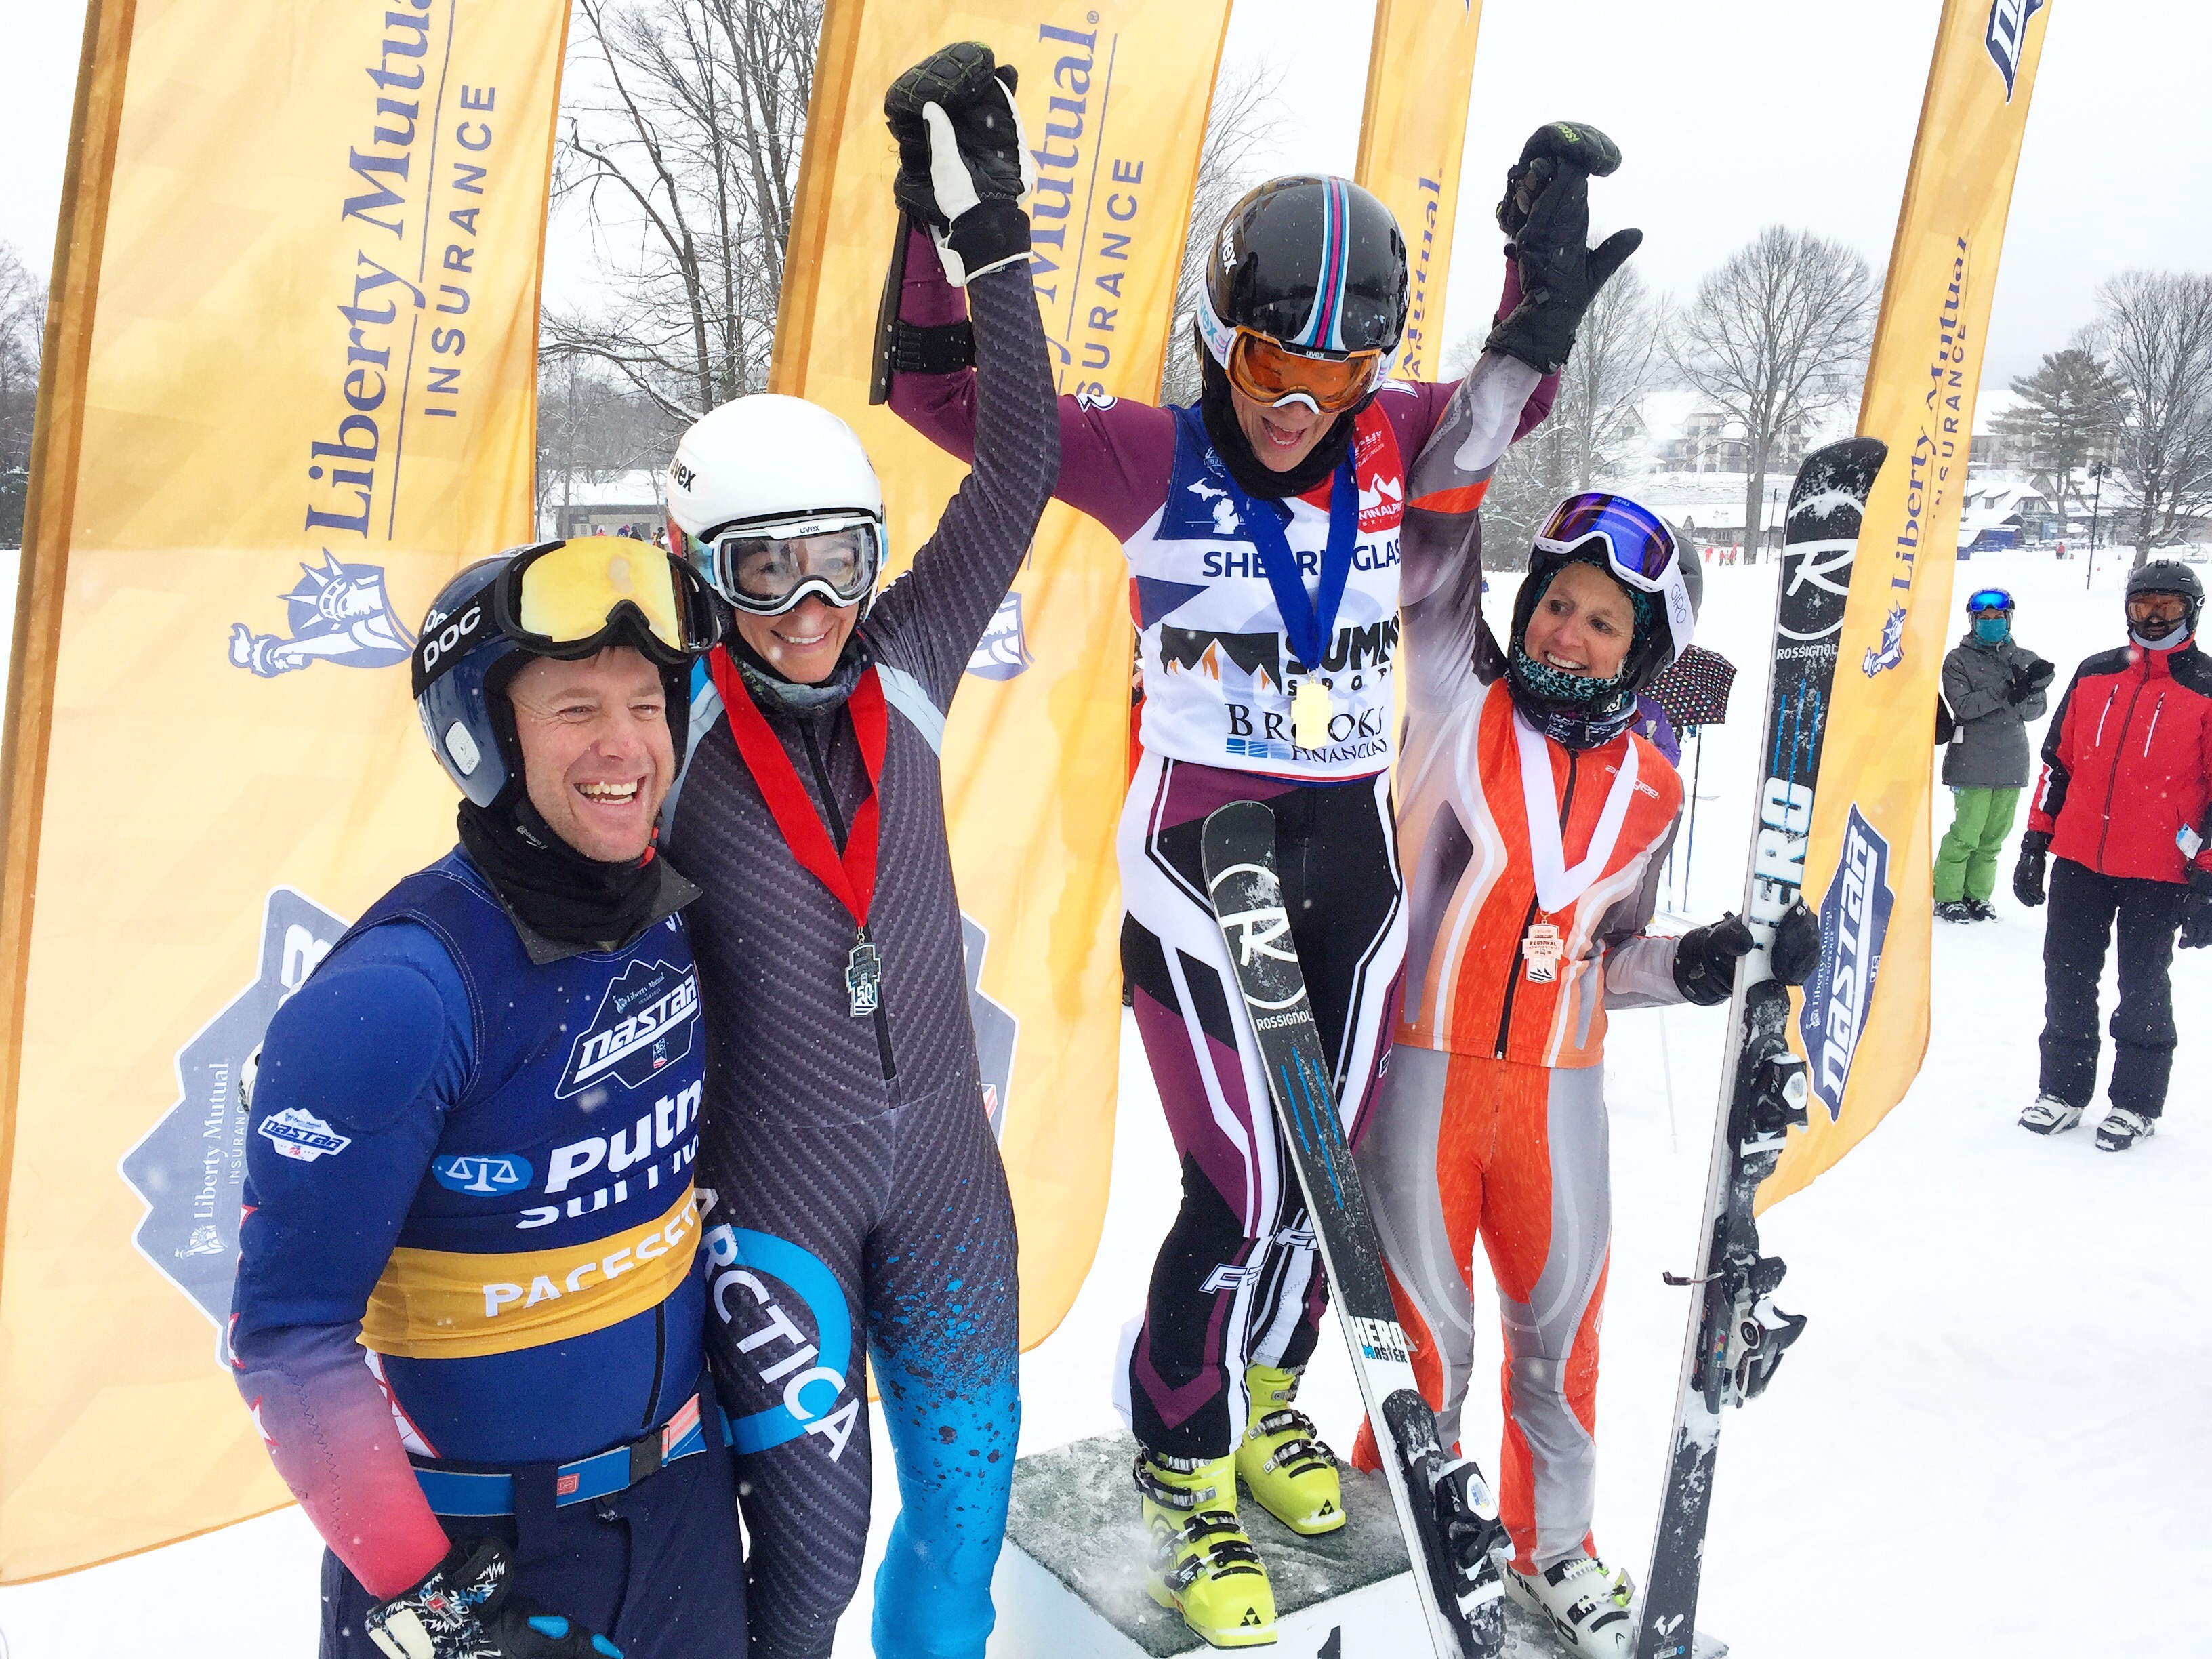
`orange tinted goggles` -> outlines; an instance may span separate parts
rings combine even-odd
[[[1244,396],[1271,407],[1303,395],[1323,415],[1340,414],[1357,405],[1370,391],[1382,354],[1372,349],[1339,356],[1308,355],[1243,327],[1237,328],[1224,370],[1232,386]]]

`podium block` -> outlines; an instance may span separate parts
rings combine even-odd
[[[1213,1652],[1175,1613],[1153,1603],[1145,1587],[1146,1547],[1131,1474],[1137,1445],[1126,1433],[1099,1437],[1020,1459],[1016,1467],[1007,1537],[994,1583],[998,1623],[989,1651],[998,1659],[1170,1659]],[[1291,1659],[1426,1659],[1431,1650],[1409,1571],[1408,1559],[1383,1478],[1343,1468],[1346,1525],[1320,1538],[1301,1538],[1279,1524],[1245,1492],[1238,1510],[1268,1567],[1278,1605],[1278,1644],[1253,1651]],[[1558,1659],[1562,1651],[1547,1625],[1508,1601],[1505,1659]],[[1695,1659],[1723,1659],[1727,1649],[1699,1634]]]

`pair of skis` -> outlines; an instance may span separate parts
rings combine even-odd
[[[1767,768],[1743,906],[1756,943],[1740,965],[1732,1013],[1727,1098],[1717,1121],[1705,1211],[1703,1273],[1675,1282],[1701,1288],[1685,1346],[1669,1470],[1634,1650],[1635,1659],[1690,1659],[1722,1408],[1760,1394],[1805,1322],[1772,1306],[1784,1264],[1760,1253],[1752,1202],[1782,1151],[1788,1127],[1805,1123],[1808,1090],[1803,1063],[1787,1046],[1788,989],[1773,978],[1769,958],[1774,925],[1799,897],[1837,650],[1861,520],[1886,450],[1878,440],[1850,439],[1813,453],[1793,485],[1782,563],[1765,727]],[[1401,1524],[1415,1561],[1414,1580],[1438,1659],[1497,1659],[1504,1638],[1503,1585],[1490,1549],[1504,1537],[1494,1500],[1473,1461],[1449,1459],[1415,1382],[1363,1187],[1346,1141],[1274,867],[1274,817],[1262,803],[1224,805],[1206,819],[1200,845],[1207,886],[1253,1024]]]

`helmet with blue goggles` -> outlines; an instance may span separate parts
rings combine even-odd
[[[1989,612],[2011,613],[2014,608],[2014,599],[2008,591],[1999,587],[1984,587],[1974,591],[1966,601],[1965,611],[1971,616]]]
[[[872,592],[883,568],[884,551],[882,521],[872,511],[836,510],[720,526],[706,536],[694,536],[671,520],[688,561],[733,608],[756,616],[775,616],[788,611],[811,595],[839,607],[861,603]]]
[[[1681,567],[1681,550],[1671,529],[1656,514],[1626,496],[1590,491],[1567,498],[1551,514],[1533,539],[1536,551],[1565,557],[1584,553],[1592,542],[1602,544],[1607,570],[1624,586],[1659,598],[1667,623],[1671,659],[1679,657],[1692,641],[1697,609]]]

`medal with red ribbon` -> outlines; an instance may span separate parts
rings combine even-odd
[[[846,980],[850,1016],[872,1017],[880,1007],[882,962],[866,927],[877,873],[881,775],[888,737],[887,706],[873,665],[860,674],[848,701],[869,786],[868,797],[854,812],[842,855],[781,743],[754,702],[726,648],[718,647],[708,657],[709,672],[725,705],[735,744],[795,860],[836,897],[856,923],[856,943],[849,953]]]

